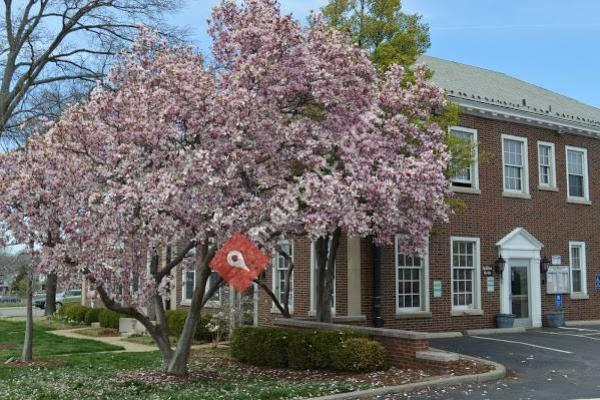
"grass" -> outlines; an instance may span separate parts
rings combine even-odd
[[[74,340],[70,338],[58,336],[48,333],[48,328],[34,324],[34,342],[33,353],[35,358],[46,358],[62,354],[91,353],[95,352],[120,350],[122,347],[103,343],[91,340]],[[5,360],[11,357],[19,357],[21,353],[25,327],[24,321],[9,321],[0,319],[0,361]]]
[[[0,302],[0,308],[19,308],[26,307],[27,304],[24,302]]]
[[[93,327],[94,328],[88,328],[80,329],[76,331],[79,334],[92,337],[118,337],[119,335],[118,330],[114,329],[98,327],[97,328]]]
[[[74,329],[78,327],[82,327],[86,326],[81,324],[70,322],[56,315],[55,316],[49,317],[44,316],[35,318],[34,323],[39,326],[48,330],[61,330]],[[20,317],[19,320],[23,320]]]
[[[274,377],[267,375],[239,375],[239,372],[224,365],[210,363],[210,357],[192,361],[191,369],[202,373],[202,377],[176,383],[146,383],[118,378],[119,374],[128,371],[140,371],[146,373],[159,370],[161,366],[159,353],[155,351],[142,353],[98,353],[117,347],[91,340],[80,340],[55,336],[49,333],[47,327],[35,326],[34,356],[41,359],[57,359],[63,361],[62,365],[36,366],[26,367],[0,363],[0,398],[15,400],[48,400],[55,399],[68,400],[117,398],[121,400],[148,399],[159,400],[163,399],[176,400],[190,399],[209,400],[215,399],[248,400],[255,399],[274,400],[307,398],[365,388],[365,385],[332,381],[316,381],[308,382]],[[24,323],[20,321],[8,321],[0,319],[0,343],[5,345],[4,349],[0,345],[0,360],[19,354],[23,337]]]

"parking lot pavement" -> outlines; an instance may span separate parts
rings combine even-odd
[[[0,308],[0,318],[5,317],[25,317],[26,315],[26,307],[14,307],[12,308]],[[44,315],[44,311],[40,309],[34,307],[33,310],[33,315],[35,316],[39,316]]]
[[[495,361],[505,365],[509,374],[504,380],[478,385],[467,385],[438,389],[424,390],[417,393],[386,396],[379,399],[442,399],[447,400],[460,399],[523,400],[540,400],[587,399],[600,398],[600,325],[574,328],[542,329],[530,330],[525,333],[501,334],[486,336],[468,336],[449,339],[431,340],[431,346],[437,348]]]

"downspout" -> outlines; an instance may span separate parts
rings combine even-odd
[[[372,291],[373,321],[373,326],[379,328],[384,326],[385,322],[382,316],[382,285],[381,248],[371,238],[372,266],[372,280],[373,284]]]

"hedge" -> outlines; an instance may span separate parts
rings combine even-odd
[[[101,327],[105,328],[114,329],[119,329],[119,319],[121,318],[121,314],[108,309],[102,309],[99,314],[98,319]]]
[[[84,323],[86,314],[89,308],[79,304],[71,303],[63,305],[59,310],[58,314],[66,318],[71,321],[79,322],[80,323]]]
[[[99,322],[99,316],[102,309],[98,308],[88,308],[86,312],[84,320],[85,324],[90,325],[93,323]]]
[[[295,369],[318,369],[342,371],[375,371],[385,369],[386,365],[385,351],[379,343],[371,340],[364,334],[349,330],[299,330],[274,327],[240,327],[234,331],[231,337],[230,347],[232,356],[240,361],[259,366],[265,366],[282,368],[287,367]]]
[[[168,331],[169,335],[179,337],[183,330],[188,311],[183,309],[179,310],[170,310],[166,311],[165,316],[167,323]],[[202,315],[198,322],[194,338],[199,341],[212,341],[212,335],[206,326],[211,319],[211,315]]]

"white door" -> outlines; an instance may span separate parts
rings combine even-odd
[[[531,292],[530,260],[510,260],[509,266],[510,286],[510,301],[511,313],[515,315],[515,327],[532,327],[531,314]]]

